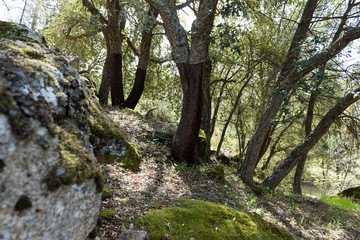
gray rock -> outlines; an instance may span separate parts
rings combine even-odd
[[[146,240],[150,239],[146,231],[128,230],[130,231],[126,231],[122,232],[118,240]]]
[[[92,101],[89,91],[79,77],[77,72],[67,64],[66,58],[43,45],[42,37],[22,25],[8,24],[12,33],[6,38],[0,37],[0,239],[85,239],[95,226],[97,221],[101,201],[102,179],[89,139],[91,133],[87,121],[89,110],[88,103]],[[1,33],[6,32],[5,23],[1,22]]]

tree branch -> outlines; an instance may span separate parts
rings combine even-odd
[[[195,1],[193,0],[187,0],[187,1],[181,4],[177,5],[176,6],[176,10],[179,10],[184,8],[188,6]]]
[[[100,12],[89,0],[82,0],[83,5],[87,8],[90,13],[95,16],[98,16],[99,18],[100,23],[105,24],[109,23],[108,22],[108,21]]]

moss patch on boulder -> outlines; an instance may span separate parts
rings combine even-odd
[[[178,201],[179,207],[174,207],[151,211],[143,216],[136,219],[136,224],[145,228],[151,239],[162,239],[166,236],[170,239],[189,239],[206,240],[210,239],[214,240],[219,239],[247,239],[278,240],[294,239],[291,235],[272,224],[263,220],[259,217],[246,212],[238,211],[225,206],[199,200],[194,200],[184,199]]]
[[[47,186],[50,191],[54,191],[62,185],[80,184],[87,179],[94,179],[95,181],[97,192],[101,192],[103,187],[103,180],[100,171],[95,164],[95,161],[93,156],[91,150],[85,147],[82,141],[78,138],[78,134],[75,134],[57,127],[57,134],[59,141],[60,153],[61,157],[61,161],[52,168],[43,180],[43,182],[47,184]]]
[[[139,170],[140,165],[142,158],[141,154],[138,151],[133,144],[127,141],[125,133],[121,130],[109,119],[103,116],[100,116],[100,112],[95,111],[94,117],[89,117],[88,120],[91,131],[91,135],[90,140],[94,146],[94,150],[99,162],[106,162],[108,163],[117,162],[124,168],[136,172]]]

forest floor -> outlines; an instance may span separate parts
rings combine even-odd
[[[171,155],[171,136],[177,127],[173,124],[149,119],[131,111],[108,108],[106,112],[119,126],[127,132],[129,140],[134,143],[143,156],[140,171],[136,173],[125,170],[115,163],[113,164],[99,163],[104,176],[106,187],[113,191],[113,197],[103,200],[102,209],[110,209],[115,211],[115,216],[110,220],[102,220],[99,230],[99,239],[118,239],[121,232],[128,229],[134,228],[133,220],[138,216],[144,214],[151,209],[158,209],[173,205],[173,201],[179,199],[199,199],[223,205],[257,214],[265,220],[271,222],[300,239],[347,239],[351,240],[360,239],[360,212],[350,210],[325,203],[313,197],[305,197],[292,195],[279,190],[257,196],[250,188],[243,184],[233,168],[225,166],[225,180],[212,179],[207,173],[210,168],[218,163],[195,167],[188,167],[182,164],[178,164],[173,161]]]

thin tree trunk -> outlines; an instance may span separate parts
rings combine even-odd
[[[152,9],[150,9],[146,17],[144,25],[144,29],[142,33],[142,36],[140,48],[139,61],[135,76],[134,84],[131,91],[124,104],[124,107],[134,109],[138,103],[142,95],[144,88],[146,75],[150,53],[152,37],[152,33],[154,28],[156,24],[156,19],[159,14]]]
[[[118,106],[122,107],[122,106],[124,102],[123,85],[122,78],[122,55],[123,54],[120,53],[116,54],[110,54],[110,69],[111,89],[111,96],[112,106]]]
[[[273,172],[270,176],[265,179],[262,185],[271,189],[275,189],[279,184],[288,174],[296,165],[300,159],[310,151],[321,138],[328,130],[332,124],[342,112],[346,110],[350,105],[359,100],[360,96],[360,87],[354,91],[355,92],[350,93],[338,101],[338,102],[334,107],[330,109],[327,113],[321,120],[315,129],[309,135],[304,142],[294,149],[290,154]]]
[[[227,128],[230,123],[232,117],[237,108],[241,98],[243,91],[251,79],[252,73],[250,77],[248,72],[245,77],[241,80],[243,81],[243,80],[247,79],[246,81],[238,93],[238,94],[233,107],[225,124],[223,129],[222,133],[217,149],[216,153],[216,157],[218,157],[219,156],[222,144],[225,137],[226,132]]]
[[[220,89],[220,91],[219,96],[215,105],[215,106],[212,119],[211,118],[210,133],[210,139],[211,139],[215,130],[216,122],[221,101],[222,101],[222,96],[225,88],[226,82],[224,81]]]
[[[302,194],[301,184],[301,180],[305,164],[307,158],[307,154],[305,154],[299,159],[294,177],[293,188],[293,192],[296,194]],[[313,114],[315,103],[317,98],[317,94],[311,93],[308,106],[307,115],[305,121],[305,138],[307,138],[311,132],[312,128]]]
[[[21,24],[22,24],[24,15],[27,5],[27,0],[25,0],[24,3],[24,7],[23,7],[19,22]]]
[[[201,123],[201,129],[203,129],[205,133],[207,141],[206,158],[206,162],[210,161],[211,136],[210,132],[211,128],[211,106],[210,85],[210,80],[212,67],[210,59],[207,59],[204,64],[203,72],[202,91],[202,101],[203,105]]]
[[[177,64],[182,84],[183,92],[183,102],[181,118],[176,132],[172,142],[172,152],[176,161],[194,164],[199,164],[199,159],[197,147],[197,141],[201,122],[202,100],[202,82],[203,62],[198,64]]]
[[[272,146],[271,146],[269,155],[266,161],[262,167],[261,170],[263,170],[267,169],[268,165],[270,162],[272,158],[275,153],[275,150],[277,145],[280,141],[280,140],[283,135],[293,123],[292,121],[291,123],[290,123],[281,131],[279,135],[276,139]]]
[[[108,52],[105,60],[103,69],[101,82],[98,95],[99,101],[102,105],[107,105],[108,103],[109,94],[110,90],[110,56],[109,52]]]

